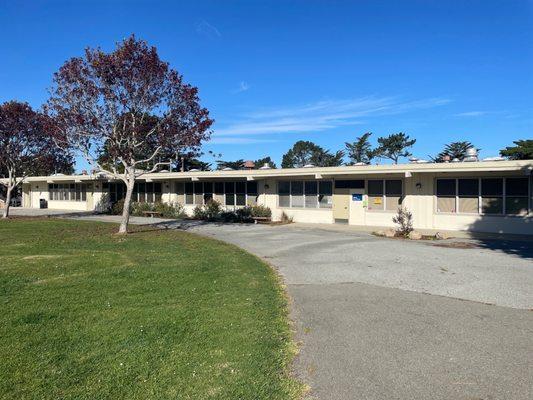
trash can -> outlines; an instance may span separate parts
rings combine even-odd
[[[40,205],[40,209],[46,209],[47,207],[47,201],[44,199],[40,199],[39,203]]]

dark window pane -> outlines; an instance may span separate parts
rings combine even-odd
[[[154,184],[149,182],[150,183],[146,183],[146,192],[153,192],[154,190]]]
[[[454,179],[438,179],[437,182],[437,196],[455,196],[456,194],[456,180]]]
[[[506,196],[528,196],[528,178],[506,178]]]
[[[247,184],[247,194],[250,195],[257,195],[258,191],[257,181],[248,181]]]
[[[293,181],[291,184],[291,194],[294,195],[302,195],[303,193],[303,181]]]
[[[488,179],[481,179],[481,192],[482,196],[499,196],[503,195],[503,179],[499,178],[492,178]]]
[[[175,193],[179,195],[183,195],[184,193],[184,183],[182,182],[176,182],[175,185]]]
[[[146,191],[146,185],[143,181],[143,183],[139,183],[138,185],[138,189],[139,193],[145,193]]]
[[[162,191],[162,183],[160,182],[156,182],[158,183],[154,183],[154,192],[157,193],[161,193]]]
[[[305,184],[305,194],[308,195],[317,195],[318,186],[318,182],[314,181],[306,181]]]
[[[214,190],[215,194],[223,195],[224,193],[224,182],[215,182],[214,185]]]
[[[278,183],[278,193],[281,195],[290,193],[290,182],[286,181],[281,181],[279,182]]]
[[[503,198],[501,197],[484,197],[483,196],[481,205],[482,213],[489,214],[501,214],[503,211]]]
[[[332,193],[332,182],[330,181],[321,181],[319,184],[319,193],[322,195],[331,195]]]
[[[365,185],[363,180],[336,180],[335,182],[335,186],[336,188],[345,189],[364,189]]]
[[[460,196],[478,196],[479,192],[479,183],[478,179],[459,179],[458,194]]]
[[[246,195],[244,194],[237,194],[236,197],[236,205],[241,206],[247,205],[246,204]]]
[[[194,194],[203,194],[203,183],[201,182],[194,182]]]
[[[210,200],[212,200],[213,196],[213,194],[211,193],[205,193],[204,196],[204,203],[206,203]]]
[[[225,191],[227,194],[231,194],[235,193],[235,186],[234,182],[226,182],[225,185]],[[233,204],[233,203],[234,202],[230,203]]]
[[[193,183],[191,182],[186,182],[185,185],[185,193],[188,194],[192,194],[193,192]]]
[[[236,185],[236,193],[243,194],[246,192],[246,182],[242,181],[237,181],[235,187]]]
[[[371,195],[376,196],[383,195],[383,181],[381,180],[369,180],[368,183],[368,194]]]
[[[527,214],[528,206],[528,197],[506,197],[505,203],[506,207],[506,213],[516,215],[523,215]]]
[[[204,193],[212,193],[213,191],[213,186],[212,182],[204,182]]]
[[[234,205],[235,203],[235,194],[231,193],[233,194],[226,193],[225,200],[225,204],[228,205]]]
[[[400,180],[386,180],[385,183],[385,191],[386,195],[397,195],[401,196],[402,194],[402,181]]]

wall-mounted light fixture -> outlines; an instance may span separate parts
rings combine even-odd
[[[419,191],[422,187],[422,184],[419,182],[417,184],[416,182],[416,187]]]
[[[271,187],[267,184],[265,184],[264,187],[265,190],[267,190]]]

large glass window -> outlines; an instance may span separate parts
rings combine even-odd
[[[185,185],[185,204],[189,205],[193,205],[194,203],[194,187],[193,182],[186,182]]]
[[[397,211],[399,206],[401,205],[402,197],[402,180],[385,180],[385,204],[386,210],[391,211]]]
[[[86,201],[87,185],[82,183],[69,183],[65,184],[48,184],[49,196],[50,201]]]
[[[317,208],[318,206],[318,182],[316,181],[306,181],[305,184],[305,207],[308,208]]]
[[[478,214],[476,213],[493,214],[525,215],[528,213],[529,201],[529,178],[525,177],[510,177],[508,178],[469,178],[447,179],[437,179],[436,185],[437,205],[437,212]]]
[[[458,179],[458,213],[479,213],[479,179]]]
[[[437,179],[437,211],[445,213],[454,212],[456,211],[456,183],[457,185],[456,179]]]
[[[401,203],[403,194],[402,184],[402,180],[368,180],[368,211],[377,210],[396,211]]]
[[[278,181],[278,188],[279,206],[282,207],[307,208],[331,208],[332,188],[332,181]]]
[[[304,207],[303,185],[303,181],[292,181],[291,184],[291,207]]]
[[[226,182],[225,185],[225,204],[229,206],[234,206],[235,204],[235,182]]]
[[[481,212],[487,214],[503,214],[503,178],[488,178],[486,179],[481,179]]]
[[[332,182],[330,181],[320,181],[319,184],[319,194],[318,199],[320,209],[321,208],[332,208]]]
[[[279,206],[282,207],[290,207],[290,182],[288,181],[282,181],[278,182],[278,186]]]
[[[529,190],[528,185],[529,178],[507,178],[505,181],[505,209],[507,214],[520,215],[524,215],[528,213]]]
[[[384,196],[383,180],[368,180],[368,210],[384,210]]]

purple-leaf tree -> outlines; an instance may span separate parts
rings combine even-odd
[[[53,129],[52,121],[42,113],[33,110],[29,104],[15,101],[10,101],[0,105],[0,175],[2,185],[5,189],[5,206],[3,212],[3,218],[8,218],[9,214],[12,196],[17,187],[23,183],[29,175],[39,174],[43,173],[47,174],[59,169],[63,172],[72,168],[72,159],[67,152],[61,152],[54,144],[51,133]]]
[[[100,49],[86,49],[84,57],[70,59],[54,74],[53,85],[46,109],[56,122],[57,127],[56,140],[59,146],[72,149],[82,154],[94,169],[126,183],[126,192],[119,233],[126,233],[130,215],[130,205],[135,181],[144,174],[157,171],[161,166],[170,164],[169,155],[199,150],[202,142],[209,139],[213,120],[209,118],[208,110],[200,106],[197,88],[183,82],[182,76],[159,58],[155,47],[149,47],[146,42],[132,36],[117,45],[113,52],[107,54]],[[106,155],[104,163],[101,157],[102,153]]]

